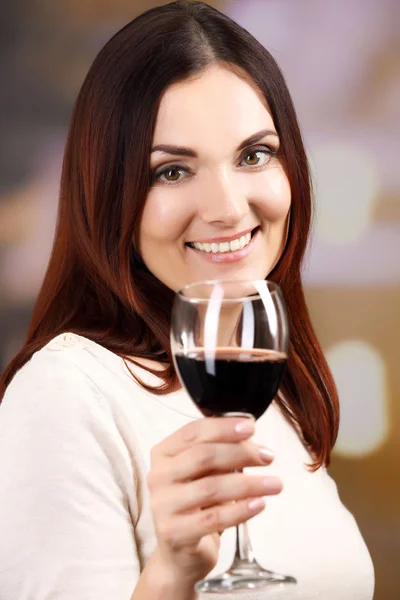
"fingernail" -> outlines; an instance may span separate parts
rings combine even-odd
[[[265,500],[264,502],[263,498],[258,498],[253,500],[248,503],[248,507],[251,512],[255,512],[265,507]]]
[[[254,421],[249,419],[250,420],[243,421],[237,424],[235,428],[236,433],[241,437],[246,437],[254,431]]]
[[[274,452],[268,449],[264,448],[260,448],[260,455],[261,459],[263,462],[268,464],[274,460],[275,456]]]
[[[266,491],[267,491],[271,494],[279,493],[282,489],[282,482],[277,478],[271,477],[267,477],[263,479],[263,484],[264,486]]]

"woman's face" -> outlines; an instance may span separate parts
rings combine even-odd
[[[219,66],[212,66],[200,76],[171,86],[163,96],[156,122],[151,159],[153,182],[145,204],[136,242],[140,254],[148,269],[169,288],[175,292],[187,284],[202,280],[265,279],[279,259],[285,245],[291,198],[290,185],[279,159],[274,156],[279,147],[279,141],[270,112],[253,87],[229,70]]]

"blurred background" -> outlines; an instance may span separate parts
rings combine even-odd
[[[376,600],[397,600],[400,596],[400,375],[398,341],[400,317],[400,13],[398,0],[217,0],[212,3],[251,31],[272,53],[283,70],[297,109],[313,172],[317,208],[312,241],[303,273],[311,315],[339,389],[342,414],[340,432],[330,469],[343,501],[354,514],[372,555],[376,571]],[[166,2],[143,0],[19,0],[2,4],[0,11],[0,127],[0,371],[24,341],[33,302],[44,274],[52,242],[57,206],[62,153],[73,103],[91,62],[109,37],[141,11]]]

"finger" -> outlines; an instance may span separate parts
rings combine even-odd
[[[244,522],[262,511],[265,507],[265,502],[263,498],[249,498],[232,504],[219,505],[203,510],[195,511],[194,513],[186,515],[173,516],[158,527],[158,534],[164,542],[176,549],[195,544],[204,536],[219,532]]]
[[[154,500],[152,506],[154,514],[160,518],[167,515],[190,511],[194,509],[203,509],[212,506],[250,498],[279,494],[283,488],[282,480],[273,476],[254,476],[241,473],[231,473],[229,474],[203,478],[190,483],[178,484],[167,489]]]
[[[274,459],[274,453],[265,447],[257,445],[250,441],[231,444],[205,443],[197,445],[184,451],[172,461],[168,459],[160,463],[156,470],[159,474],[158,481],[159,485],[171,483],[188,481],[202,477],[207,474],[226,472],[237,470],[252,466],[263,466],[271,464]]]
[[[255,430],[255,421],[249,414],[249,418],[228,417],[214,418],[214,417],[198,419],[181,428],[173,434],[165,439],[159,444],[153,448],[152,453],[158,456],[173,457],[191,447],[200,443],[208,442],[231,443],[247,439],[253,435]]]

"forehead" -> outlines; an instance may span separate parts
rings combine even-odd
[[[162,97],[156,123],[154,138],[154,144],[171,144],[209,147],[215,143],[231,145],[239,143],[254,133],[265,128],[273,129],[274,125],[271,115],[265,101],[255,86],[228,69],[215,64],[196,77],[174,84],[167,89]]]

